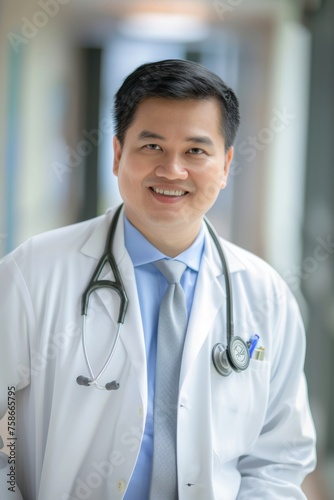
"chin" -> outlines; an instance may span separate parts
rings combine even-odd
[[[186,211],[177,212],[170,212],[166,210],[165,213],[160,212],[160,213],[155,212],[151,213],[149,218],[151,222],[160,225],[158,226],[171,227],[177,227],[183,226],[187,227],[191,222],[191,218],[190,214]]]

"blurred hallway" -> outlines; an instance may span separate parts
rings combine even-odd
[[[306,369],[311,405],[318,434],[319,468],[304,484],[310,500],[334,500],[334,429],[331,423],[334,417],[334,395],[331,382],[334,378],[334,365],[331,361],[334,351],[334,270],[332,245],[334,221],[333,181],[334,142],[331,137],[334,126],[334,2],[330,0],[172,0],[167,1],[105,0],[0,0],[0,186],[0,257],[34,234],[96,216],[121,199],[112,172],[112,97],[125,75],[141,63],[166,58],[182,58],[198,61],[219,74],[236,92],[240,99],[242,117],[229,184],[209,215],[221,235],[265,259],[285,278],[298,300],[306,327],[308,344]],[[323,258],[318,258],[321,245]]]

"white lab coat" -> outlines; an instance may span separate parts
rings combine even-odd
[[[133,265],[124,246],[123,223],[118,223],[113,249],[129,298],[129,308],[119,343],[111,364],[102,378],[103,383],[118,379],[120,390],[107,392],[77,385],[77,375],[89,375],[82,351],[80,312],[81,296],[102,253],[113,210],[105,215],[89,221],[34,237],[5,258],[0,264],[0,346],[1,416],[7,409],[7,387],[17,387],[16,416],[16,479],[25,500],[122,499],[135,465],[141,442],[147,406],[147,391],[145,347]],[[227,242],[223,242],[232,276],[235,318],[235,333],[246,340],[257,332],[265,349],[265,361],[251,360],[248,370],[224,378],[216,372],[211,359],[212,345],[226,340],[225,289],[221,263],[210,236],[206,233],[206,245],[198,280],[186,338],[180,380],[177,443],[179,500],[305,499],[298,485],[314,466],[315,459],[313,423],[309,411],[303,369],[305,343],[303,327],[296,303],[286,285],[270,267],[258,258]],[[93,296],[87,322],[88,348],[93,368],[98,371],[107,355],[118,315],[118,299],[106,289]],[[101,278],[109,279],[112,273],[106,268]]]

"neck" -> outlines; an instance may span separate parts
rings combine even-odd
[[[173,232],[169,237],[164,234],[144,235],[158,250],[164,254],[169,257],[174,258],[179,255],[190,247],[194,242],[198,234],[198,231],[195,235],[191,235],[189,238],[185,238],[185,234],[177,235]]]
[[[188,228],[182,227],[179,229],[162,225],[156,226],[152,226],[152,228],[146,229],[148,228],[139,227],[130,220],[132,219],[128,217],[131,224],[156,248],[168,257],[174,258],[189,248],[195,241],[200,231],[201,223],[201,219],[195,223],[186,227]]]

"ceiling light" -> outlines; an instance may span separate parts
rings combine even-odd
[[[189,14],[169,13],[154,13],[144,12],[142,13],[130,14],[121,21],[119,25],[119,30],[121,34],[131,38],[157,40],[158,41],[176,41],[180,42],[199,41],[205,39],[209,34],[209,29],[207,24],[203,20]]]

